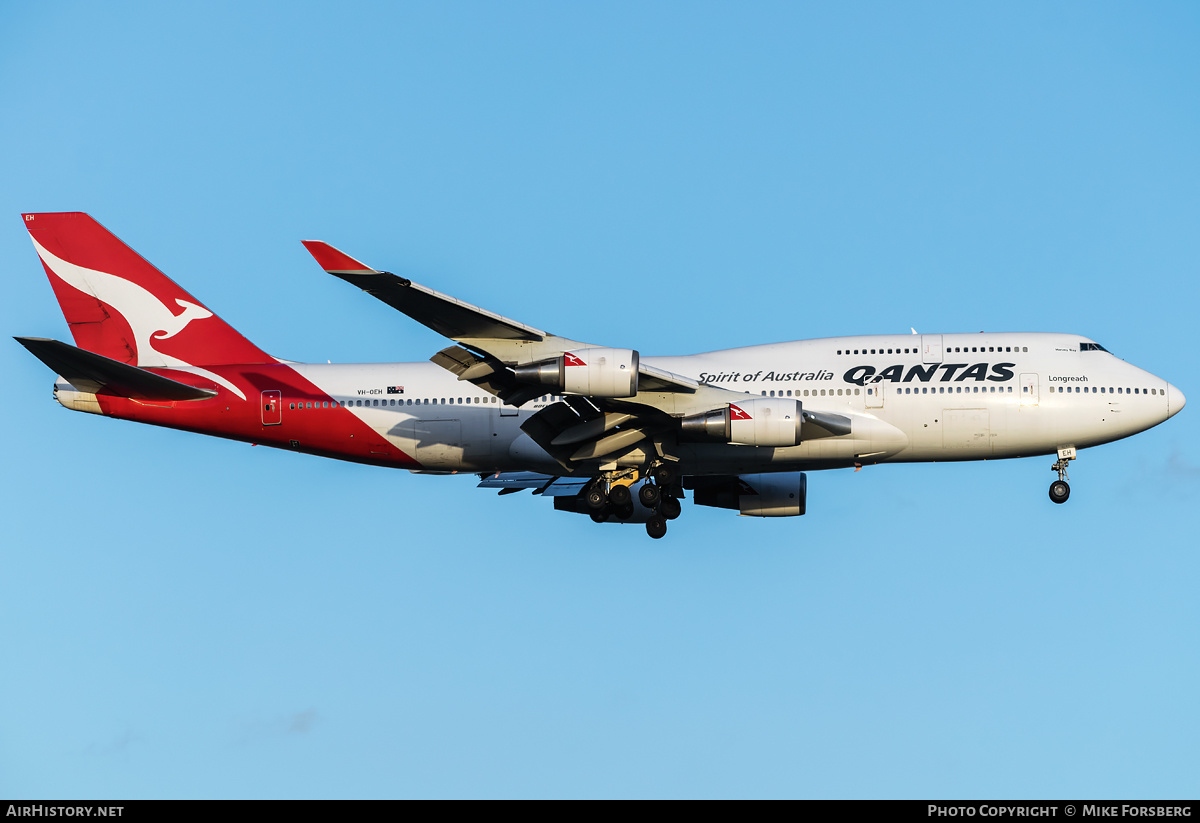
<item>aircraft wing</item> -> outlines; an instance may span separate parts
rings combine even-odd
[[[541,341],[550,336],[547,332],[505,317],[441,293],[391,273],[373,269],[323,241],[307,240],[302,243],[326,272],[358,287],[364,291],[446,337],[453,339],[483,339]]]
[[[394,274],[372,268],[323,241],[307,240],[303,244],[325,271],[353,285],[442,335],[464,345],[469,351],[452,348],[435,355],[433,361],[455,372],[461,379],[476,382],[476,378],[498,371],[499,366],[516,364],[559,355],[570,350],[596,347],[586,343],[561,337],[454,298]],[[648,365],[639,365],[640,385],[649,391],[694,393],[700,386],[697,380]],[[519,405],[524,401],[516,402],[505,396],[506,401]]]
[[[527,489],[532,489],[534,494],[550,497],[578,495],[590,481],[591,477],[561,477],[533,472],[512,471],[514,472],[499,472],[489,475],[483,475],[477,488],[499,489],[501,495],[513,493]]]
[[[746,393],[703,384],[694,378],[643,363],[637,350],[601,347],[561,337],[458,300],[398,276],[372,268],[322,241],[304,241],[304,245],[326,272],[352,284],[457,343],[434,354],[431,361],[515,407],[547,394],[562,398],[522,422],[521,430],[570,474],[581,462],[610,461],[633,449],[645,449],[664,457],[679,433],[683,418],[715,414],[711,426],[700,425],[702,436],[721,436],[727,427],[715,418],[729,415],[732,404],[738,404],[739,420],[750,420],[747,403],[767,402]],[[550,475],[535,477],[494,477],[481,484],[506,494],[528,487],[542,494],[552,493],[555,481]],[[806,412],[803,420],[795,417],[793,441],[802,427],[815,436],[839,436],[850,429],[846,418],[819,420]]]

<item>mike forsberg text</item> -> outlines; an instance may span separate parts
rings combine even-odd
[[[1080,809],[1074,805],[1043,805],[1027,804],[1006,806],[985,804],[965,806],[948,806],[929,804],[927,808],[927,817],[977,817],[998,818],[1021,817],[1058,817],[1061,810],[1063,817],[1073,817],[1077,815],[1084,817],[1192,817],[1192,809],[1190,805],[1177,806],[1157,805],[1115,805],[1083,804]]]

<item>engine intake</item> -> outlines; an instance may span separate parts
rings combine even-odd
[[[630,349],[593,348],[567,352],[558,357],[516,367],[513,371],[518,381],[540,385],[565,393],[599,397],[632,397],[638,393],[639,353]]]

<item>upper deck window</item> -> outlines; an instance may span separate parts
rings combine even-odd
[[[1100,351],[1107,352],[1108,350],[1098,343],[1086,342],[1080,342],[1080,352],[1089,351]]]

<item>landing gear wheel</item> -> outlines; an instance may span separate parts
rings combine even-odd
[[[663,496],[659,504],[657,513],[667,520],[672,520],[678,517],[681,513],[681,504],[677,498],[668,496]]]
[[[609,512],[605,510],[598,510],[596,511],[592,511],[589,516],[596,523],[602,523],[606,522],[609,516]]]
[[[629,487],[624,485],[614,485],[609,493],[609,499],[612,504],[618,508],[622,508],[627,504],[631,502],[632,496]]]
[[[657,486],[645,482],[640,489],[638,494],[640,502],[647,508],[654,508],[662,496],[661,489]]]
[[[676,480],[676,474],[674,468],[666,464],[660,464],[653,469],[650,474],[653,480],[660,486],[669,486]]]
[[[660,516],[655,516],[646,522],[646,529],[649,536],[655,539],[661,539],[667,533],[667,524],[665,519]]]
[[[631,502],[623,506],[614,506],[613,512],[618,519],[625,521],[630,519],[634,513],[634,507]]]
[[[589,489],[585,497],[585,502],[587,507],[592,510],[598,512],[604,508],[608,501],[603,489],[597,486]]]
[[[1052,482],[1049,489],[1049,496],[1052,501],[1057,504],[1065,503],[1069,497],[1070,493],[1070,488],[1067,482],[1061,480]]]

